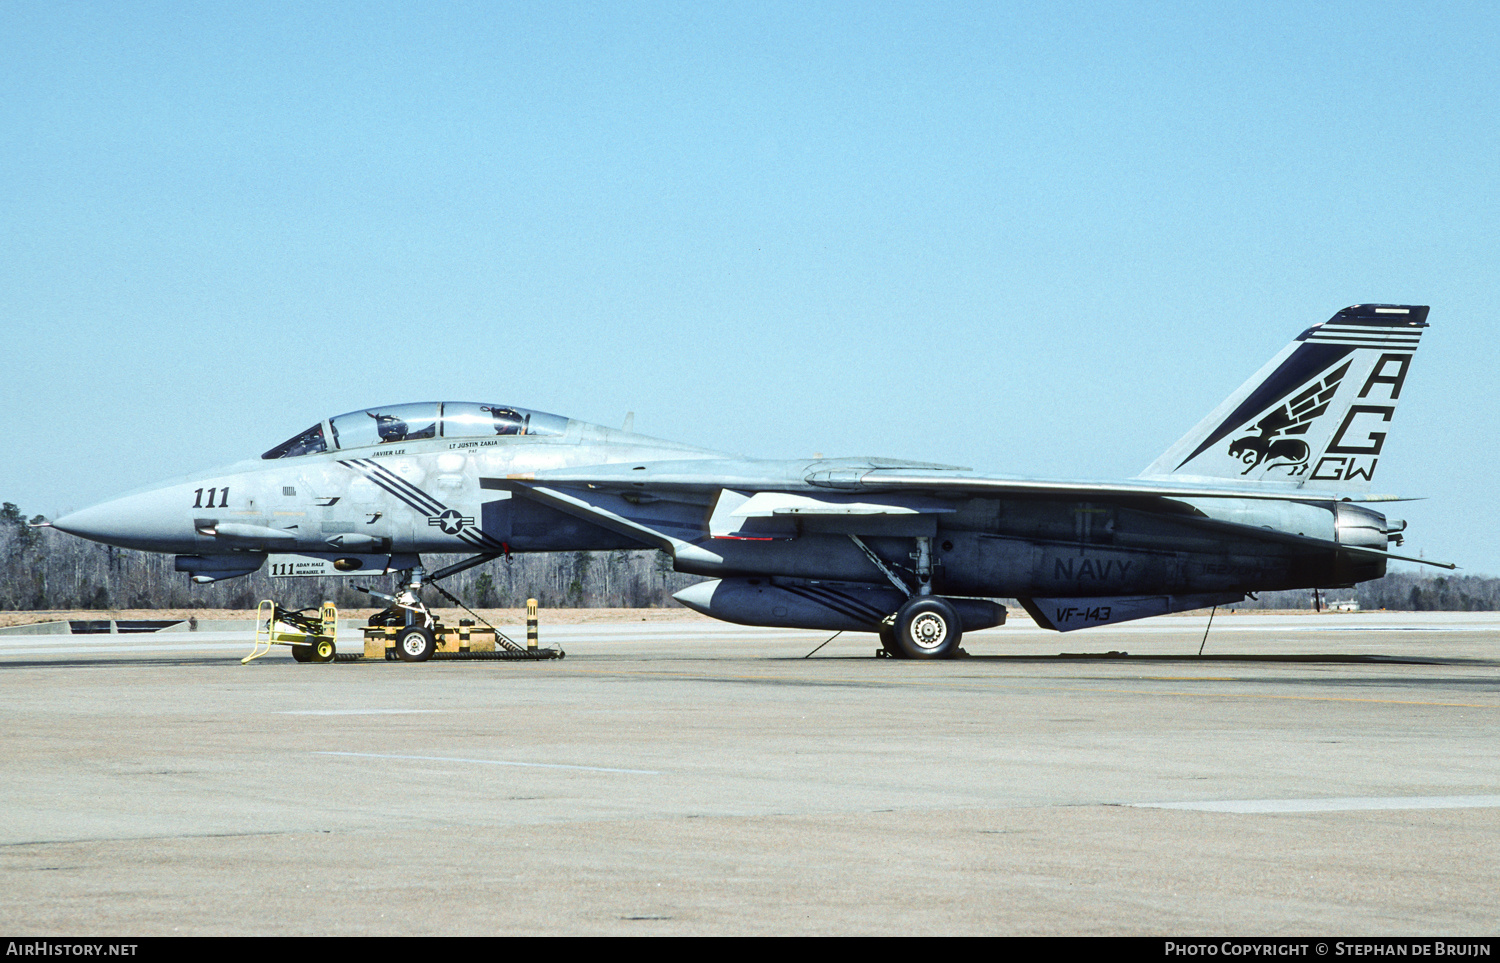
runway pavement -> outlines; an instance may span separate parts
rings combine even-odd
[[[0,636],[0,926],[14,934],[976,933],[1493,935],[1500,878],[1500,617],[1489,613],[1376,613],[1288,616],[1219,613],[1199,658],[1206,618],[1173,617],[1059,636],[1022,622],[965,637],[970,658],[935,664],[873,659],[874,637],[844,634],[804,659],[828,635],[697,622],[543,626],[542,643],[567,649],[565,661],[295,664],[284,648],[247,667],[248,632],[182,632],[143,636]]]

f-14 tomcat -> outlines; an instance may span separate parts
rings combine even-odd
[[[51,524],[65,532],[125,548],[177,554],[176,567],[200,583],[238,577],[272,563],[274,574],[394,574],[413,595],[428,581],[511,552],[654,549],[669,553],[677,570],[710,578],[675,595],[684,605],[715,618],[751,625],[876,632],[892,656],[932,660],[955,655],[963,632],[1000,625],[1006,610],[992,599],[1015,597],[1040,626],[1065,631],[1238,601],[1258,591],[1347,586],[1385,574],[1391,551],[1405,525],[1371,506],[1395,498],[1368,494],[1429,308],[1368,303],[1351,307],[1308,329],[1135,479],[1115,482],[1038,480],[888,458],[753,460],[512,406],[463,402],[418,403],[364,409],[323,420],[250,461],[164,483],[60,518]],[[421,554],[458,552],[470,557],[437,573],[424,572]]]

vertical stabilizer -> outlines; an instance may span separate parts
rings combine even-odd
[[[1367,304],[1348,307],[1326,322],[1308,329],[1150,466],[1140,477],[1212,483],[1228,480],[1329,491],[1365,491],[1370,485],[1429,310],[1426,306]]]

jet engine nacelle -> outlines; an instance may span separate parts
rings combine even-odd
[[[691,609],[717,619],[747,625],[835,631],[875,632],[908,598],[893,588],[867,584],[756,577],[737,577],[702,582],[675,593],[674,598]],[[945,598],[956,610],[965,632],[1004,624],[1006,613],[1004,606],[984,599]]]
[[[1384,515],[1367,507],[1339,501],[1336,505],[1335,522],[1338,542],[1342,545],[1351,545],[1385,551],[1388,543],[1388,533],[1400,531],[1405,526],[1402,522],[1389,523]]]

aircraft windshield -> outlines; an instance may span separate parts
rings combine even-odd
[[[347,449],[436,438],[493,438],[497,436],[558,436],[565,432],[569,420],[565,417],[507,406],[462,402],[435,402],[379,407],[342,414],[329,420],[334,448]],[[320,423],[263,454],[264,459],[292,457],[326,451],[331,447]]]
[[[262,455],[262,459],[273,459],[298,456],[305,454],[322,452],[328,449],[321,422],[266,452]]]

